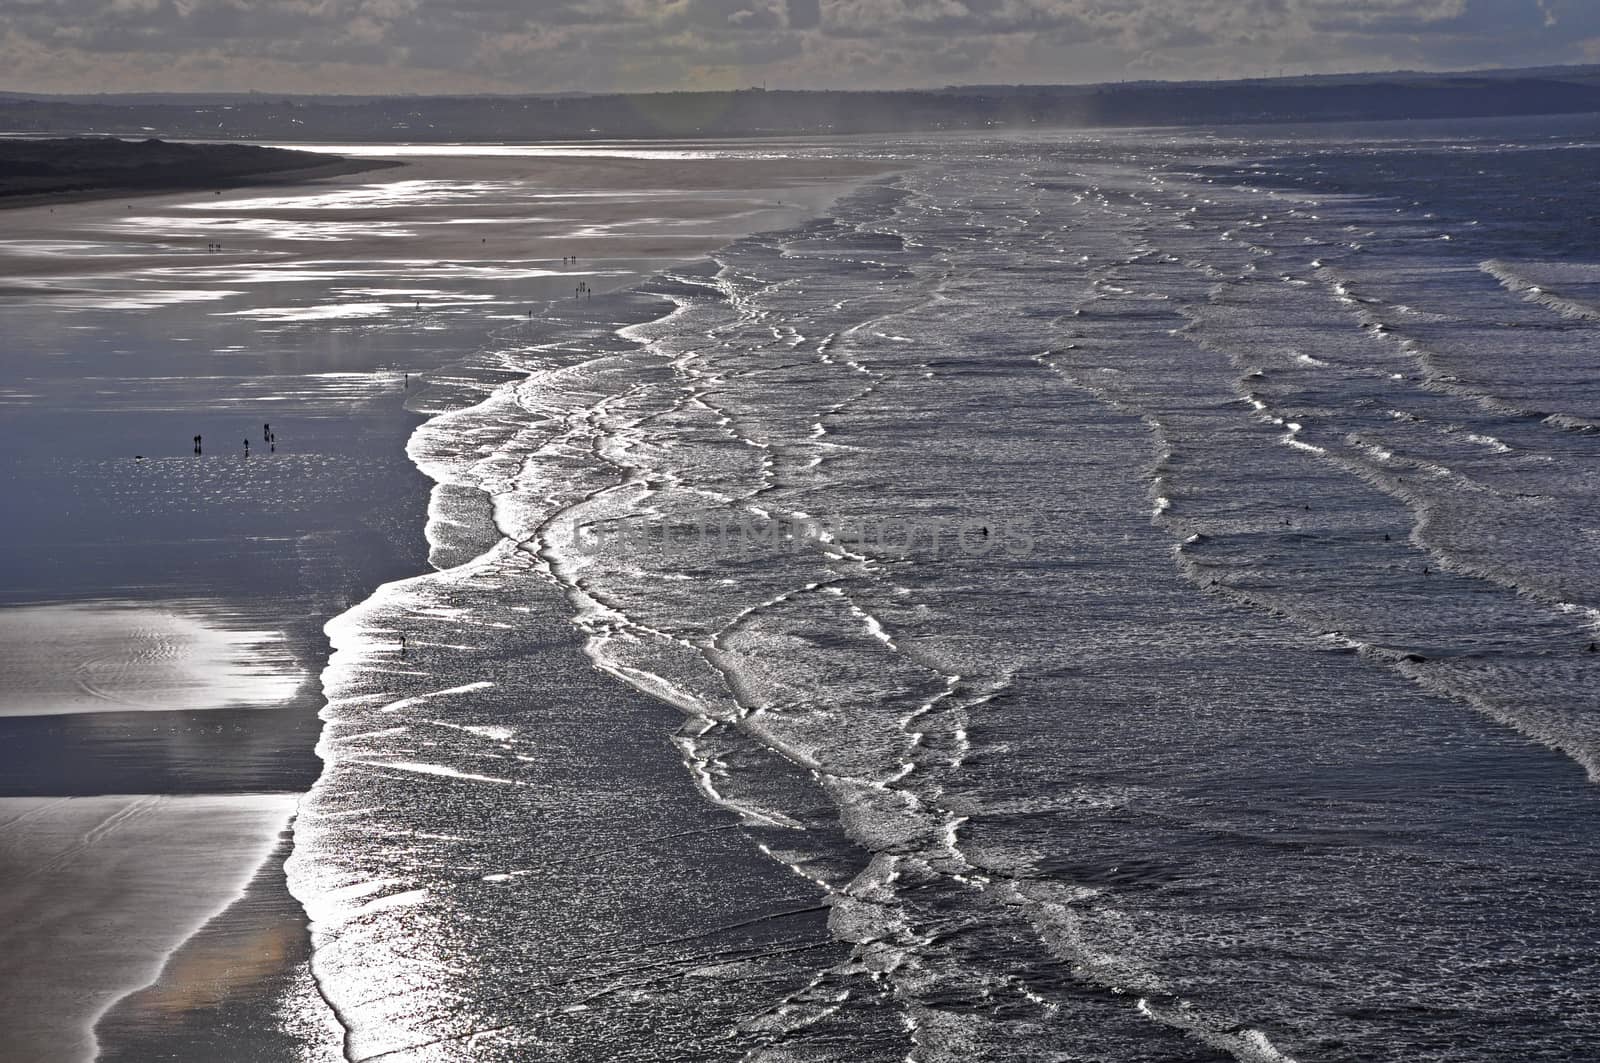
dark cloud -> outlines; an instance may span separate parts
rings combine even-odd
[[[820,0],[787,0],[787,20],[790,28],[796,30],[816,29],[820,24],[821,18]]]

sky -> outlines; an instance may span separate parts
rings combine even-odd
[[[388,94],[473,92],[646,91],[691,88],[891,88],[993,83],[1053,83],[1260,76],[1404,69],[1432,70],[1600,62],[1600,0],[0,0],[0,90],[71,93],[147,91]]]

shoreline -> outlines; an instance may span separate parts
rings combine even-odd
[[[386,630],[397,607],[391,596],[411,597],[414,587],[478,567],[509,544],[494,520],[494,497],[450,477],[451,468],[412,451],[436,422],[486,407],[493,392],[508,381],[506,368],[476,364],[476,350],[430,375],[449,378],[448,382],[427,379],[408,405],[431,411],[412,432],[405,449],[420,473],[429,479],[429,561],[412,576],[374,588],[370,596],[329,620],[330,651],[322,676],[321,736],[315,749],[323,771],[302,798],[285,833],[286,844],[270,858],[274,880],[301,919],[306,937],[306,970],[329,1017],[341,1031],[341,1060],[377,1035],[386,1047],[378,1054],[408,1051],[404,1045],[387,1042],[366,1023],[364,1009],[342,1009],[329,982],[345,972],[318,973],[318,960],[340,969],[339,957],[323,957],[316,941],[320,926],[349,915],[331,895],[347,892],[357,895],[355,913],[410,902],[409,893],[373,892],[352,883],[306,895],[317,874],[307,866],[296,872],[295,861],[309,865],[329,822],[351,814],[349,809],[327,814],[315,805],[349,753],[336,753],[351,707],[396,698],[373,712],[385,713],[436,697],[465,693],[474,696],[498,685],[463,674],[458,685],[420,693],[371,693],[366,675],[386,651],[370,644],[373,627]],[[564,657],[621,706],[633,706],[639,729],[654,734],[657,757],[667,769],[653,788],[663,802],[674,785],[692,798],[689,814],[712,825],[672,835],[686,854],[696,848],[686,837],[699,834],[716,836],[709,860],[728,859],[723,837],[734,835],[732,846],[744,868],[789,882],[792,872],[765,858],[743,836],[746,817],[725,802],[708,800],[678,741],[691,722],[677,705],[601,666],[588,654],[587,638],[574,623],[573,604],[565,590],[550,586],[541,607],[524,604],[525,621],[543,642],[541,657]],[[544,335],[576,340],[600,318],[608,321],[602,335],[613,342],[630,330],[664,320],[680,310],[653,288],[672,268],[695,274],[715,265],[716,254],[741,241],[826,218],[836,203],[873,180],[891,177],[894,169],[840,184],[823,205],[781,229],[753,229],[702,253],[615,286],[595,289],[593,301],[550,300],[536,316],[552,327]],[[790,921],[812,936],[805,950],[841,949],[830,933],[824,905],[758,918]],[[451,505],[474,511],[485,526],[470,529],[453,520],[438,520],[434,505],[448,496]],[[485,876],[484,881],[507,882],[542,871],[532,868]],[[362,935],[335,925],[326,943],[337,949],[345,937]],[[636,839],[637,848],[648,852],[659,840],[647,834]],[[148,1063],[143,1056],[112,1056],[107,1063]],[[629,771],[650,775],[651,767],[635,759]],[[519,379],[530,380],[542,370],[524,369]],[[490,337],[510,339],[514,326]],[[505,722],[538,722],[512,715]],[[434,537],[443,524],[449,537]],[[426,643],[412,652],[428,653]]]
[[[0,726],[28,736],[29,747],[42,750],[38,766],[10,790],[18,797],[65,791],[91,797],[100,791],[94,773],[112,764],[119,789],[131,791],[144,787],[171,794],[236,794],[243,783],[258,791],[267,779],[272,789],[293,785],[292,793],[306,792],[290,781],[304,772],[296,765],[308,760],[313,782],[319,773],[313,745],[324,729],[317,712],[325,702],[315,686],[317,670],[327,667],[329,648],[322,621],[342,615],[387,581],[429,573],[424,535],[433,486],[406,453],[407,441],[439,410],[429,407],[425,387],[400,392],[396,378],[362,402],[365,415],[380,433],[369,441],[376,446],[392,435],[394,444],[371,456],[379,467],[366,480],[393,488],[384,512],[404,511],[405,516],[365,530],[349,541],[316,541],[318,566],[342,556],[366,556],[370,578],[349,571],[342,594],[338,586],[321,587],[322,602],[296,624],[295,657],[313,665],[308,684],[280,710],[203,708],[183,716],[124,713],[120,722],[104,713],[46,719],[23,715],[0,721]],[[567,244],[583,252],[586,268],[573,271],[588,278],[597,295],[607,297],[636,288],[672,264],[696,262],[733,241],[757,232],[784,228],[824,214],[830,204],[855,187],[898,166],[840,166],[822,159],[802,159],[685,161],[539,159],[521,169],[532,168],[556,189],[570,189],[576,195],[570,226],[582,235],[564,238],[550,249],[560,252]],[[168,1043],[161,1024],[141,1023],[137,1016],[155,1014],[143,1006],[153,1000],[197,999],[194,994],[158,988],[208,969],[188,963],[184,956],[225,954],[248,904],[258,916],[266,911],[292,939],[308,941],[305,911],[283,885],[283,864],[289,850],[280,848],[253,867],[249,899],[227,903],[157,959],[157,973],[143,985],[130,985],[95,1012],[104,1056],[121,1060],[215,1058],[191,1038],[187,1047]],[[405,335],[418,329],[393,311],[376,322],[377,330],[359,332],[380,348],[399,343],[428,343],[430,355],[441,350],[453,353],[448,361],[393,364],[395,378],[401,369],[446,377],[479,358],[495,336],[514,339],[521,311],[474,318],[470,305],[430,312],[419,324],[424,331],[414,341]],[[98,597],[142,597],[151,592],[131,589],[108,595],[93,575],[96,570],[121,577],[118,560],[130,547],[111,548],[74,576],[72,587],[46,573],[15,587],[4,604],[10,606]],[[301,460],[288,452],[250,465],[237,465],[237,456],[199,459],[160,456],[140,467],[150,490],[168,482],[183,492],[183,478],[208,469],[221,469],[228,478],[263,475]],[[276,1026],[290,990],[269,978],[233,986],[205,1008],[211,1016],[248,1016],[238,1021]],[[467,181],[482,173],[503,179],[519,171],[504,159],[483,163],[446,160],[408,164],[407,178]],[[121,211],[91,201],[79,214],[34,212],[23,232],[24,237],[84,225],[123,225]],[[482,255],[477,239],[461,239],[455,226],[439,235],[456,238],[431,254],[447,260],[487,263],[514,265],[500,248]],[[573,277],[556,274],[537,280],[545,294],[533,305],[586,320],[599,301],[578,306],[561,294]],[[308,424],[292,428],[293,449],[313,456],[351,432],[341,417],[323,422],[323,439],[307,438]],[[48,292],[71,279],[52,258],[23,259],[24,273],[46,281],[37,291]],[[116,268],[123,274],[157,267],[170,252],[160,243],[135,247],[137,257]],[[368,240],[334,249],[343,260],[388,253],[394,243]],[[153,189],[141,194],[156,199],[155,211],[184,206],[186,190]],[[516,209],[515,202],[492,199],[490,213],[465,216],[461,219],[494,226],[499,216]],[[381,210],[379,225],[406,225],[416,209],[402,203]],[[76,769],[84,781],[74,785],[56,768],[66,761],[90,764],[94,770]],[[167,1017],[192,1034],[204,1031],[206,1020],[197,1015]],[[675,207],[656,198],[640,201],[630,197],[661,195],[643,190],[664,187],[683,204]],[[192,589],[224,600],[233,592],[211,586],[197,569],[200,586]],[[241,765],[238,756],[241,740],[256,744],[261,756]],[[249,184],[291,185],[306,171],[296,171]],[[254,605],[251,616],[237,621],[243,631],[272,626],[273,621],[256,618]],[[323,326],[308,318],[307,335],[341,334],[338,325]],[[596,178],[621,199],[591,201]],[[334,165],[316,168],[316,176],[328,176],[334,167],[358,174],[374,167]],[[125,478],[127,465],[110,464],[105,469],[113,484]],[[147,568],[172,554],[171,544],[161,544],[157,559],[142,561]],[[267,413],[276,427],[290,416],[279,406]],[[314,194],[320,196],[330,187],[336,200],[342,187],[337,181],[321,185]],[[113,194],[75,197],[78,202],[116,199]],[[295,249],[298,254],[326,256],[322,247]],[[667,745],[673,772],[683,775],[679,760]],[[502,242],[498,229],[489,229],[484,243]],[[230,260],[200,259],[231,270]],[[224,211],[231,198],[218,198],[215,211]],[[293,734],[311,736],[303,749]],[[112,317],[113,328],[125,328],[121,317]],[[490,369],[486,382],[504,380]],[[244,530],[252,534],[264,531],[247,523]],[[215,213],[209,198],[203,204],[208,215]],[[239,576],[251,587],[259,577]],[[416,255],[416,250],[396,248],[402,254]],[[259,609],[279,608],[263,600]],[[357,500],[340,498],[341,508]]]
[[[94,1031],[101,1051],[95,1063],[146,1063],[153,1060],[259,1059],[264,1044],[271,1047],[271,1059],[295,1059],[307,1063],[343,1063],[343,1029],[310,975],[311,942],[305,912],[286,887],[284,865],[293,847],[294,815],[289,816],[273,847],[239,895],[175,948],[148,983],[110,1003],[95,1020]],[[311,1021],[320,1011],[322,1023]],[[284,1021],[293,1013],[300,1021]]]

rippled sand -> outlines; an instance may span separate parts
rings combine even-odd
[[[114,602],[29,606],[0,610],[0,716],[30,716],[124,710],[163,711],[280,703],[291,697],[305,677],[277,646],[283,639],[280,633],[239,631],[207,623],[192,605],[184,611]]]

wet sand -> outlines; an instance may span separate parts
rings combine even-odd
[[[132,987],[155,979],[172,944],[191,935],[238,896],[292,814],[295,796],[275,794],[214,796],[115,796],[64,798],[8,798],[0,801],[0,850],[6,887],[0,893],[0,1013],[4,1014],[8,1060],[93,1059],[97,1045],[83,1017],[97,1017]]]
[[[122,711],[169,712],[287,700],[304,678],[287,655],[277,651],[279,633],[231,631],[179,610],[143,607],[135,603],[84,603],[20,606],[0,612],[0,674],[6,678],[0,693],[0,716],[43,716],[87,712]]]
[[[427,482],[404,455],[423,375],[460,358],[544,300],[566,298],[580,281],[599,291],[625,286],[665,264],[815,213],[868,170],[816,159],[423,158],[395,170],[330,178],[296,188],[117,199],[9,211],[1,253],[0,333],[9,337],[0,371],[0,492],[24,500],[0,539],[0,631],[12,632],[0,663],[1,908],[8,928],[0,1000],[7,1058],[74,1061],[88,1057],[98,1016],[105,1059],[267,1059],[328,1049],[330,1021],[306,975],[305,917],[282,886],[283,832],[298,797],[315,777],[324,623],[383,583],[427,570]]]
[[[261,254],[316,261],[319,250],[336,251],[339,260],[370,259],[422,265],[433,263],[516,265],[571,273],[560,260],[574,254],[588,268],[644,258],[681,259],[711,251],[742,234],[778,227],[812,216],[856,181],[889,169],[852,160],[782,158],[452,157],[406,157],[401,168],[316,180],[290,188],[158,195],[129,200],[113,196],[63,207],[18,209],[5,215],[8,245],[33,245],[31,256],[5,256],[8,293],[32,291],[42,281],[112,275],[174,265],[174,254],[205,251],[208,243],[221,243],[222,255],[207,258],[197,280],[239,261],[258,265]],[[70,245],[75,235],[110,233],[115,241],[94,250]]]
[[[150,1060],[294,1060],[298,1063],[344,1063],[341,1027],[320,997],[310,971],[310,944],[306,936],[304,914],[285,888],[283,862],[291,847],[290,833],[285,830],[271,856],[263,862],[241,898],[186,941],[172,955],[158,977],[144,988],[123,998],[98,1021],[99,1063],[139,1063]]]

